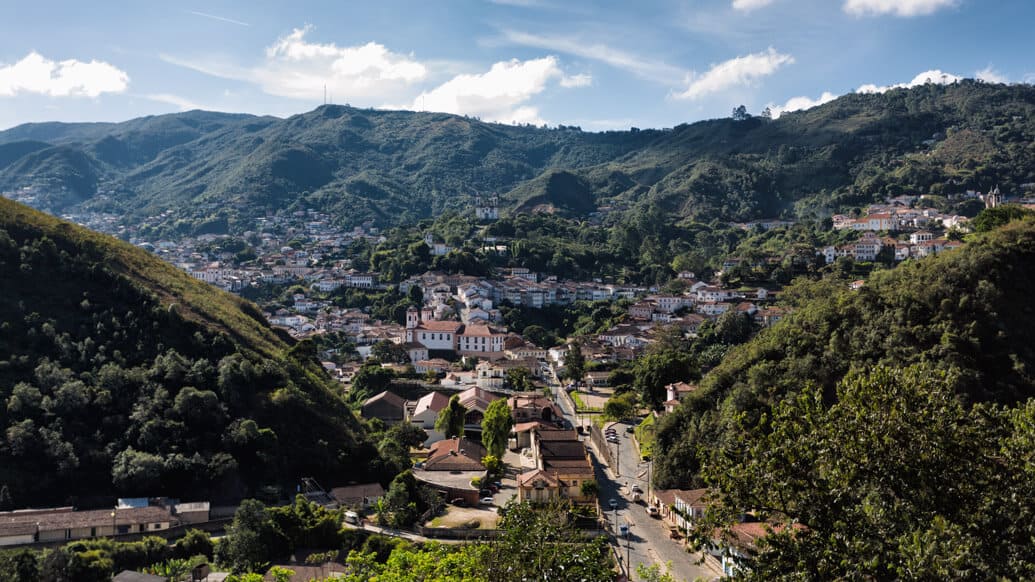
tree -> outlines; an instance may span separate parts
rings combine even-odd
[[[435,429],[444,433],[446,438],[451,438],[463,435],[467,410],[460,402],[458,396],[455,395],[450,398],[448,405],[440,411],[435,423]]]
[[[513,368],[506,371],[505,378],[505,387],[511,390],[520,392],[532,390],[531,374],[526,368]]]
[[[287,554],[291,543],[285,534],[274,523],[268,510],[261,502],[252,499],[242,501],[235,514],[233,521],[227,528],[227,533],[220,545],[221,561],[227,564],[234,573],[256,572],[262,569],[264,565]]]
[[[514,423],[507,401],[503,399],[498,399],[491,402],[487,408],[482,421],[482,442],[489,454],[501,458],[505,452],[511,429]]]
[[[410,358],[408,352],[404,346],[387,340],[382,340],[371,346],[371,357],[375,358],[383,363],[392,363],[405,364],[410,362]]]
[[[577,341],[570,344],[564,358],[565,376],[569,379],[575,382],[581,382],[585,373],[585,358],[581,350],[581,345]]]
[[[734,121],[743,121],[750,118],[750,114],[747,113],[747,108],[743,105],[738,105],[740,106],[734,107],[732,112],[731,117]]]
[[[665,386],[672,383],[696,379],[699,375],[696,365],[691,356],[685,352],[671,351],[666,351],[660,353],[648,354],[637,360],[634,366],[634,388],[640,392],[641,397],[645,403],[656,408],[662,403],[665,395]]]
[[[1027,517],[1034,508],[1030,462],[1035,426],[1035,403],[1006,413],[997,407],[964,404],[956,394],[958,378],[925,365],[901,369],[878,367],[866,373],[852,373],[837,385],[836,398],[828,405],[821,388],[812,384],[778,402],[770,416],[753,425],[741,424],[741,437],[724,440],[724,445],[707,459],[703,472],[706,482],[722,494],[695,529],[698,542],[711,538],[716,527],[726,527],[747,509],[786,527],[763,538],[757,555],[746,559],[744,578],[762,580],[797,579],[803,570],[820,579],[1027,579],[1035,575],[1035,550],[1029,542],[1035,528]]]
[[[603,409],[603,415],[606,420],[622,420],[634,416],[637,409],[637,398],[635,392],[626,392],[621,394],[610,397],[606,402]]]
[[[501,512],[498,526],[503,532],[490,546],[486,558],[484,577],[488,580],[568,581],[591,580],[604,580],[613,578],[612,564],[603,536],[586,541],[581,532],[572,527],[569,518],[570,505],[558,503],[535,507],[528,503],[510,502]]]
[[[494,476],[498,477],[502,476],[506,466],[502,459],[502,455],[488,454],[480,460],[490,476]]]
[[[753,330],[753,325],[751,319],[746,313],[742,313],[735,310],[729,310],[722,314],[716,321],[714,328],[714,332],[721,343],[732,345],[736,345],[747,341],[750,337]]]
[[[588,497],[592,497],[597,495],[599,491],[599,486],[596,480],[584,480],[580,486],[580,491],[583,496]]]

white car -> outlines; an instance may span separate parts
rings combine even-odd
[[[494,503],[494,498],[492,497],[484,497],[480,499],[480,503],[484,505],[493,505]]]

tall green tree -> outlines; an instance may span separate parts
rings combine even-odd
[[[685,352],[670,350],[665,352],[647,354],[635,362],[633,373],[635,377],[633,386],[640,394],[644,402],[656,408],[664,401],[666,385],[677,382],[695,380],[700,376],[696,363],[691,355]]]
[[[229,566],[234,573],[256,572],[262,569],[270,562],[286,555],[289,551],[290,541],[284,533],[276,525],[267,509],[261,502],[251,499],[242,501],[235,514],[233,521],[227,528],[227,533],[218,547],[218,559]]]
[[[838,384],[835,403],[828,404],[820,388],[811,385],[775,405],[771,416],[756,424],[741,424],[740,439],[728,440],[707,460],[703,472],[707,483],[722,494],[696,530],[700,542],[712,537],[716,526],[726,526],[745,510],[789,526],[764,538],[756,555],[745,559],[743,578],[754,580],[800,580],[803,571],[816,580],[845,579],[1031,579],[1035,574],[1035,547],[1030,542],[1035,527],[1029,518],[1035,510],[1031,467],[1035,403],[1012,411],[984,405],[966,405],[957,397],[957,376],[920,365],[905,369],[877,368],[868,373],[854,373]]]
[[[462,436],[464,432],[466,409],[460,402],[458,396],[454,395],[450,399],[446,407],[441,410],[435,422],[435,429],[444,433],[447,438]]]
[[[581,345],[577,341],[570,344],[564,358],[565,376],[569,379],[575,382],[582,381],[585,374],[585,358],[581,351]]]
[[[483,418],[482,425],[482,442],[489,454],[501,458],[505,452],[511,429],[514,423],[507,401],[503,399],[499,399],[490,403]]]

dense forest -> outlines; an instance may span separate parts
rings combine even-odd
[[[861,289],[850,290],[845,279],[801,280],[787,289],[783,299],[795,310],[790,317],[732,352],[702,379],[699,389],[660,424],[656,443],[658,486],[711,486],[719,493],[709,528],[749,511],[759,517],[794,524],[761,548],[763,555],[753,562],[755,579],[776,579],[805,571],[820,579],[852,577],[986,579],[994,573],[1013,580],[1032,577],[1030,516],[1035,509],[1031,487],[1032,399],[1035,395],[1035,328],[1029,292],[1035,280],[1029,265],[1035,261],[1035,221],[1028,215],[989,232],[972,235],[964,249],[874,273]],[[982,216],[979,224],[998,222]]]
[[[169,209],[161,235],[248,229],[247,218],[278,210],[312,208],[329,212],[346,227],[368,222],[380,227],[414,223],[450,209],[468,211],[478,195],[501,194],[505,209],[583,217],[604,207],[617,220],[644,215],[663,218],[658,225],[666,228],[681,221],[742,220],[788,216],[809,219],[899,193],[951,194],[968,189],[984,191],[996,184],[1012,194],[1035,182],[1035,89],[1028,85],[999,85],[967,80],[949,85],[930,84],[878,94],[849,94],[821,106],[772,118],[746,115],[652,130],[584,132],[574,127],[542,128],[493,124],[448,114],[369,110],[330,105],[284,119],[194,111],[111,124],[28,124],[0,132],[0,190],[39,185],[38,206],[58,213],[82,203],[86,208],[128,214],[132,220]]]
[[[279,497],[303,475],[334,481],[348,470],[350,477],[389,478],[359,423],[341,399],[336,384],[323,372],[310,342],[295,343],[276,334],[253,305],[199,281],[135,247],[56,219],[0,198],[0,403],[0,507],[71,503],[110,506],[111,496],[168,495],[186,499],[234,499],[248,493]]]

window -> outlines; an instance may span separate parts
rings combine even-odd
[[[71,539],[72,534],[72,530],[70,529],[66,529],[65,532],[65,539],[67,540]]]
[[[91,527],[91,530],[90,537],[96,537],[97,533],[96,532],[96,527]]]
[[[140,524],[139,526],[139,530],[140,532],[144,532],[146,527],[145,524]]]

